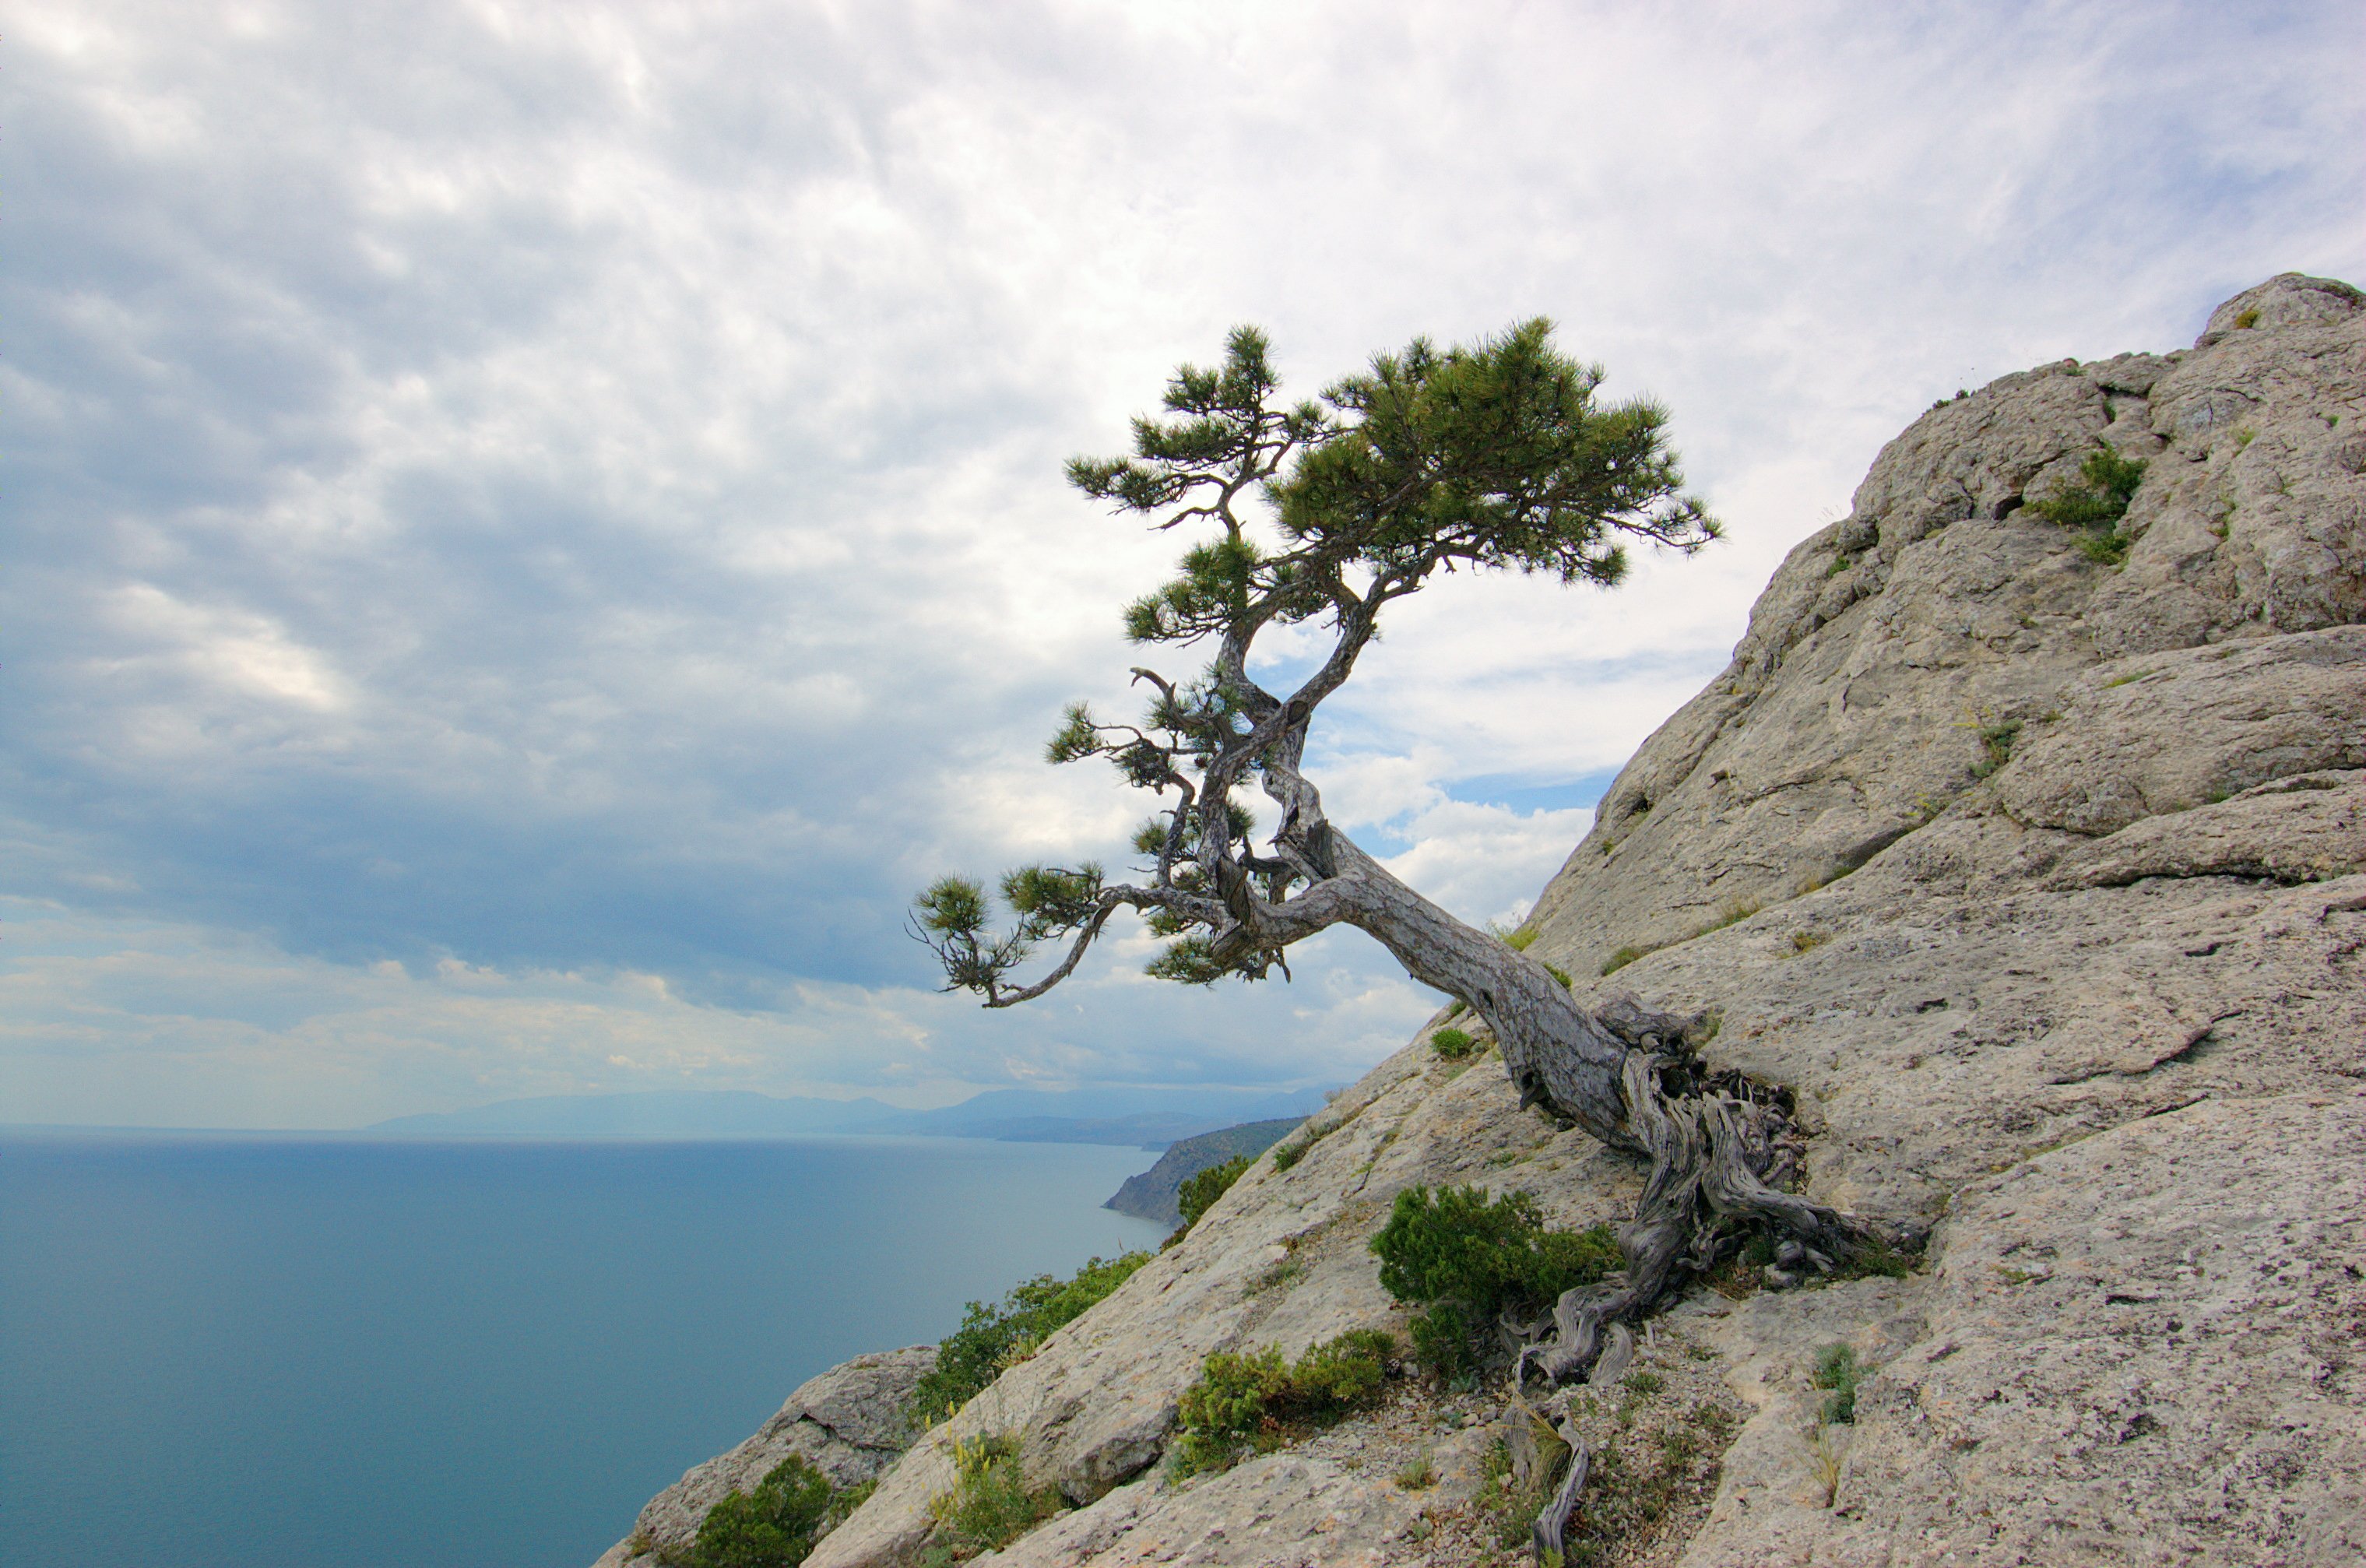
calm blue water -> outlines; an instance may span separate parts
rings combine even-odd
[[[628,1529],[639,1505],[690,1465],[747,1437],[803,1379],[853,1354],[941,1337],[971,1298],[995,1297],[1021,1278],[1156,1242],[1161,1229],[1096,1207],[1152,1155],[1108,1147],[887,1138],[757,1143],[408,1143],[295,1137],[16,1135],[0,1138],[0,1551],[8,1562],[187,1568],[582,1568]]]

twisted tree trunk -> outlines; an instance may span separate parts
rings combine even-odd
[[[1513,1369],[1515,1388],[1533,1368],[1554,1384],[1586,1376],[1607,1383],[1625,1371],[1632,1341],[1623,1323],[1648,1316],[1719,1265],[1753,1228],[1771,1227],[1788,1235],[1808,1266],[1827,1269],[1866,1247],[1912,1245],[1915,1235],[1835,1211],[1779,1189],[1797,1168],[1788,1093],[1755,1083],[1738,1071],[1707,1072],[1689,1039],[1700,1021],[1651,1012],[1627,998],[1590,1012],[1539,963],[1462,922],[1416,893],[1335,831],[1327,843],[1334,875],[1322,886],[1340,901],[1340,917],[1385,944],[1414,978],[1460,998],[1492,1028],[1524,1107],[1537,1103],[1608,1145],[1648,1158],[1651,1168],[1635,1215],[1616,1233],[1625,1267],[1598,1283],[1564,1292],[1546,1319],[1508,1327],[1521,1345]],[[1560,1553],[1589,1470],[1587,1450],[1573,1427],[1560,1427],[1572,1454],[1570,1470],[1532,1526],[1533,1544],[1540,1564]]]
[[[1515,1376],[1534,1368],[1556,1383],[1583,1376],[1599,1351],[1606,1325],[1649,1315],[1695,1278],[1714,1269],[1753,1226],[1770,1226],[1796,1241],[1808,1264],[1827,1269],[1866,1247],[1904,1245],[1911,1236],[1779,1190],[1797,1167],[1787,1093],[1754,1083],[1740,1072],[1709,1073],[1688,1039],[1700,1021],[1653,1012],[1625,998],[1590,1012],[1541,964],[1422,897],[1340,834],[1329,839],[1335,875],[1323,886],[1339,900],[1338,920],[1362,929],[1390,949],[1414,978],[1465,1001],[1492,1029],[1524,1105],[1538,1104],[1606,1145],[1648,1159],[1651,1168],[1636,1214],[1617,1232],[1625,1268],[1598,1284],[1564,1292],[1547,1319],[1515,1328],[1523,1342]]]

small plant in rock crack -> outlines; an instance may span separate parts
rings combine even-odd
[[[1810,1470],[1821,1493],[1821,1506],[1829,1509],[1835,1505],[1844,1463],[1844,1452],[1828,1426],[1818,1426],[1809,1443]]]
[[[1430,1043],[1435,1054],[1442,1059],[1449,1061],[1460,1060],[1471,1055],[1475,1047],[1474,1037],[1459,1028],[1448,1027],[1433,1032]]]
[[[952,1448],[957,1481],[953,1490],[932,1498],[928,1510],[934,1529],[932,1543],[921,1557],[922,1568],[942,1568],[1003,1548],[1063,1510],[1065,1503],[1056,1487],[1030,1488],[1025,1483],[1016,1436],[1004,1434],[957,1440]]]
[[[2056,487],[2053,494],[2031,504],[2029,509],[2060,525],[2079,530],[2079,547],[2090,558],[2103,564],[2115,564],[2124,559],[2131,542],[2118,528],[2146,470],[2146,461],[2124,457],[2106,446],[2090,453],[2081,464],[2078,479]]]
[[[1843,1344],[1828,1345],[1820,1352],[1815,1371],[1809,1375],[1811,1386],[1828,1392],[1820,1414],[1824,1424],[1853,1424],[1857,1389],[1864,1373],[1853,1348]]]
[[[1973,777],[1985,779],[2010,761],[2014,743],[2024,726],[2022,720],[2011,719],[1978,727],[1977,733],[1985,755],[1972,766]]]

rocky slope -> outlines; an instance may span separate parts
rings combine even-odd
[[[1809,1132],[1808,1190],[1830,1203],[1934,1223],[1917,1272],[1790,1291],[1701,1291],[1652,1325],[1618,1404],[1563,1396],[1591,1437],[1629,1455],[1601,1504],[1651,1497],[1607,1559],[1720,1567],[1766,1563],[2366,1562],[2366,301],[2346,286],[2286,275],[2226,302],[2192,351],[2041,367],[1933,409],[1882,452],[1845,518],[1800,545],[1773,579],[1729,668],[1639,750],[1538,907],[1536,954],[1578,975],[1581,993],[1716,1017],[1707,1056],[1793,1089]],[[894,1464],[869,1502],[816,1550],[815,1568],[903,1564],[922,1551],[955,1439],[1011,1433],[1030,1472],[1079,1506],[987,1560],[997,1562],[1471,1563],[1498,1552],[1474,1502],[1505,1391],[1442,1399],[1414,1391],[1310,1442],[1177,1485],[1157,1466],[1182,1392],[1212,1349],[1276,1345],[1290,1354],[1355,1325],[1403,1326],[1367,1248],[1395,1191],[1420,1182],[1527,1189],[1572,1227],[1628,1212],[1641,1171],[1518,1105],[1495,1060],[1440,1062],[1422,1033],[1309,1123],[1318,1138],[1289,1170],[1261,1158],[1191,1233]],[[2150,463],[2127,513],[2124,564],[2098,562],[2036,510],[2101,443]],[[1867,1366],[1852,1426],[1823,1426],[1809,1370],[1835,1344]],[[1435,1485],[1393,1484],[1400,1462],[1426,1453]]]

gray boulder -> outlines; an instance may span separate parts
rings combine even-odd
[[[733,1492],[750,1493],[769,1472],[792,1456],[803,1457],[839,1489],[873,1481],[901,1454],[909,1438],[903,1414],[918,1381],[936,1363],[933,1345],[857,1357],[824,1371],[798,1387],[762,1428],[734,1450],[695,1466],[643,1506],[632,1533],[602,1557],[594,1568],[656,1568],[660,1553],[685,1551],[714,1505]]]

